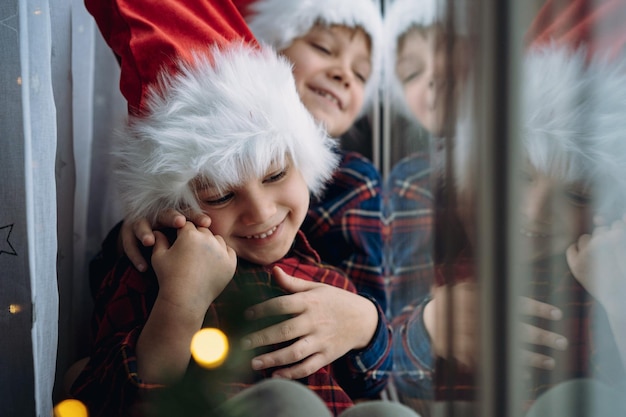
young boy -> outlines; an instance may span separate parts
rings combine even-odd
[[[337,138],[346,133],[360,116],[364,114],[377,93],[381,50],[382,18],[372,0],[346,0],[339,2],[332,0],[309,1],[257,0],[235,2],[244,12],[244,16],[257,40],[272,46],[291,62],[297,90],[302,101],[316,121],[323,124],[330,135]],[[370,161],[356,152],[338,151],[342,159],[324,193],[312,201],[302,229],[313,247],[320,255],[323,261],[344,270],[361,293],[374,298],[385,310],[387,305],[382,267],[383,239],[382,207],[380,174]],[[151,225],[144,221],[133,224],[125,222],[122,231],[124,249],[135,265],[146,265],[137,247],[137,239],[149,246],[153,241]],[[166,210],[160,218],[162,223],[175,228],[185,223],[183,215]],[[205,219],[201,217],[189,217],[200,226]]]
[[[112,9],[103,3],[91,9],[103,34],[126,34],[139,42],[130,42],[122,36],[106,39],[121,59],[123,72],[135,69],[122,88],[134,112],[119,144],[117,178],[128,219],[155,218],[167,208],[195,214],[202,212],[211,220],[208,229],[188,223],[178,230],[174,239],[157,230],[151,269],[141,274],[124,258],[106,276],[96,298],[95,339],[89,362],[72,386],[72,393],[88,405],[92,415],[121,415],[136,407],[144,394],[183,377],[190,363],[190,339],[201,327],[220,327],[236,347],[241,339],[243,350],[256,350],[256,356],[232,373],[221,389],[228,396],[270,376],[297,379],[319,395],[335,416],[352,405],[352,398],[370,398],[382,390],[389,365],[389,336],[383,312],[375,302],[357,294],[350,280],[338,270],[323,266],[299,229],[308,209],[309,193],[319,195],[338,162],[332,142],[304,108],[296,92],[289,65],[270,50],[245,44],[246,32],[233,8],[224,3],[219,11],[198,5],[195,16],[212,17],[212,27],[198,22],[194,34],[217,43],[208,56],[204,43],[171,36],[166,29],[186,27],[188,15],[137,2]],[[167,14],[168,23],[157,33],[150,28]],[[164,64],[161,71],[156,63],[134,58],[147,55]],[[270,326],[255,323],[269,317],[281,322]],[[141,9],[141,26],[133,20]],[[264,328],[262,336],[254,328]],[[219,25],[219,36],[212,30]]]

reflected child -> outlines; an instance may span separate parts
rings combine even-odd
[[[528,298],[521,299],[522,311],[526,315],[520,335],[526,344],[522,355],[536,380],[528,385],[542,390],[562,380],[603,372],[606,381],[620,380],[623,370],[615,365],[617,347],[606,330],[607,318],[594,310],[597,334],[592,334],[589,319],[593,304],[588,294],[571,276],[565,258],[565,250],[583,234],[591,231],[595,203],[605,199],[589,191],[603,181],[614,184],[623,165],[621,153],[599,152],[602,147],[621,149],[619,138],[624,129],[617,120],[625,101],[615,92],[605,94],[607,101],[601,105],[593,93],[610,85],[617,91],[624,91],[608,81],[611,73],[599,65],[591,69],[581,65],[575,54],[555,47],[555,51],[530,51],[524,59],[522,124],[523,149],[527,162],[522,178],[525,182],[521,216],[523,224],[520,238],[528,240],[530,250],[525,256],[533,265],[533,278],[530,282]],[[453,276],[455,284],[445,292],[443,287],[436,287],[433,292],[406,304],[402,313],[395,319],[394,328],[403,330],[395,335],[394,346],[405,347],[406,358],[393,359],[401,377],[399,385],[409,396],[420,386],[427,399],[439,385],[433,384],[434,357],[442,359],[450,349],[441,338],[447,323],[453,323],[455,335],[452,360],[462,367],[473,368],[476,358],[475,342],[477,316],[472,253],[476,242],[474,200],[476,187],[470,162],[475,148],[467,131],[456,125],[454,147],[455,176],[458,193],[458,229],[466,234],[465,244],[458,249]],[[413,223],[415,251],[410,260],[426,259],[433,249],[429,236],[433,214],[428,212],[435,188],[429,177],[434,162],[419,154],[398,164],[391,174],[388,200],[392,203],[388,218],[401,219],[400,225]],[[396,86],[396,97],[404,99],[404,111],[410,114],[436,137],[444,130],[436,121],[445,119],[446,115],[428,116],[424,103],[437,96],[418,86],[420,71],[412,71],[409,63],[423,63],[417,69],[437,68],[437,55],[422,34],[422,55],[430,55],[429,59],[414,59],[418,54],[403,55],[407,49],[402,43],[392,43],[398,47],[392,80]],[[458,373],[453,385],[454,393],[436,390],[434,398],[472,399],[473,393],[463,394],[463,388],[473,385],[471,380],[463,380]],[[448,290],[460,317],[446,319]],[[608,167],[618,168],[603,178],[599,172]],[[609,127],[597,133],[594,128],[605,123]],[[432,86],[444,85],[433,77]],[[602,358],[589,365],[587,358]],[[434,111],[436,101],[430,100],[430,109]],[[607,145],[607,137],[613,137],[614,142]],[[412,89],[409,84],[414,78],[416,87]],[[445,106],[442,111],[459,110]],[[416,287],[423,285],[424,280],[417,280]],[[607,131],[613,131],[618,136],[606,135]],[[590,84],[603,79],[603,85]],[[591,355],[591,345],[598,349]],[[411,230],[395,229],[408,234]],[[402,303],[393,309],[399,312]],[[409,219],[401,218],[404,211]],[[448,96],[458,97],[449,91]]]

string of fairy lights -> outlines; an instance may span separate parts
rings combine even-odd
[[[228,339],[224,333],[220,330],[215,328],[203,328],[197,332],[193,337],[190,346],[191,355],[196,363],[201,367],[207,369],[214,369],[223,364],[227,357],[229,352],[229,344]],[[88,408],[81,402],[75,399],[66,399],[57,404],[54,408],[53,413],[53,417],[89,417]]]

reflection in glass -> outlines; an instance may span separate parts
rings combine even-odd
[[[457,209],[453,191],[456,184],[448,180],[451,160],[450,147],[459,131],[463,133],[465,142],[471,141],[466,118],[468,114],[462,103],[467,87],[468,73],[466,36],[449,28],[444,2],[416,0],[396,0],[390,4],[385,13],[388,54],[385,65],[385,88],[389,97],[393,123],[390,138],[392,145],[391,168],[386,180],[386,217],[389,227],[386,258],[390,300],[390,314],[394,320],[394,387],[400,401],[410,405],[424,416],[431,415],[431,401],[444,399],[471,400],[474,396],[472,377],[468,371],[475,366],[476,350],[476,294],[471,249],[461,214]],[[452,327],[456,333],[450,338]]]
[[[625,271],[620,265],[626,249],[623,217],[626,211],[626,67],[623,56],[615,53],[615,43],[624,42],[624,30],[615,21],[617,15],[622,23],[626,15],[626,1],[596,1],[557,2],[548,0],[538,13],[530,29],[528,39],[530,46],[525,55],[521,91],[521,117],[520,228],[521,257],[529,262],[523,296],[545,303],[530,309],[522,303],[522,365],[526,367],[523,397],[530,416],[545,415],[548,409],[554,415],[619,415],[626,411],[626,405],[611,390],[625,385],[624,356],[624,319],[626,311],[610,299],[626,291]],[[535,311],[534,317],[527,317],[529,310]]]
[[[626,226],[626,28],[626,0],[546,1],[527,5],[536,9],[520,71],[518,128],[509,140],[520,140],[514,174],[519,204],[512,209],[516,226],[514,267],[521,271],[515,298],[520,314],[515,332],[522,345],[512,353],[522,370],[522,381],[506,381],[518,389],[524,404],[517,413],[531,417],[546,415],[622,415],[626,407],[618,392],[626,392]],[[390,292],[390,314],[394,319],[395,389],[400,400],[427,416],[446,400],[466,402],[476,400],[476,371],[482,369],[478,361],[478,303],[481,279],[473,259],[482,237],[477,227],[478,161],[484,160],[472,123],[471,49],[478,47],[456,22],[466,23],[467,15],[446,9],[455,1],[396,0],[387,5],[385,14],[388,43],[384,91],[391,100],[391,168],[386,178],[386,217],[390,231],[385,259]],[[487,117],[498,118],[506,116],[495,113]]]

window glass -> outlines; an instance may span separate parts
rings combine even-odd
[[[562,1],[502,2],[490,10],[491,2],[392,0],[384,2],[387,44],[382,94],[383,140],[382,168],[385,180],[385,216],[389,229],[385,260],[390,302],[388,314],[393,321],[395,371],[389,393],[424,415],[569,415],[581,409],[584,415],[615,415],[626,407],[619,393],[625,391],[626,312],[622,302],[626,293],[626,234],[624,226],[626,207],[626,64],[624,60],[626,1]]]

